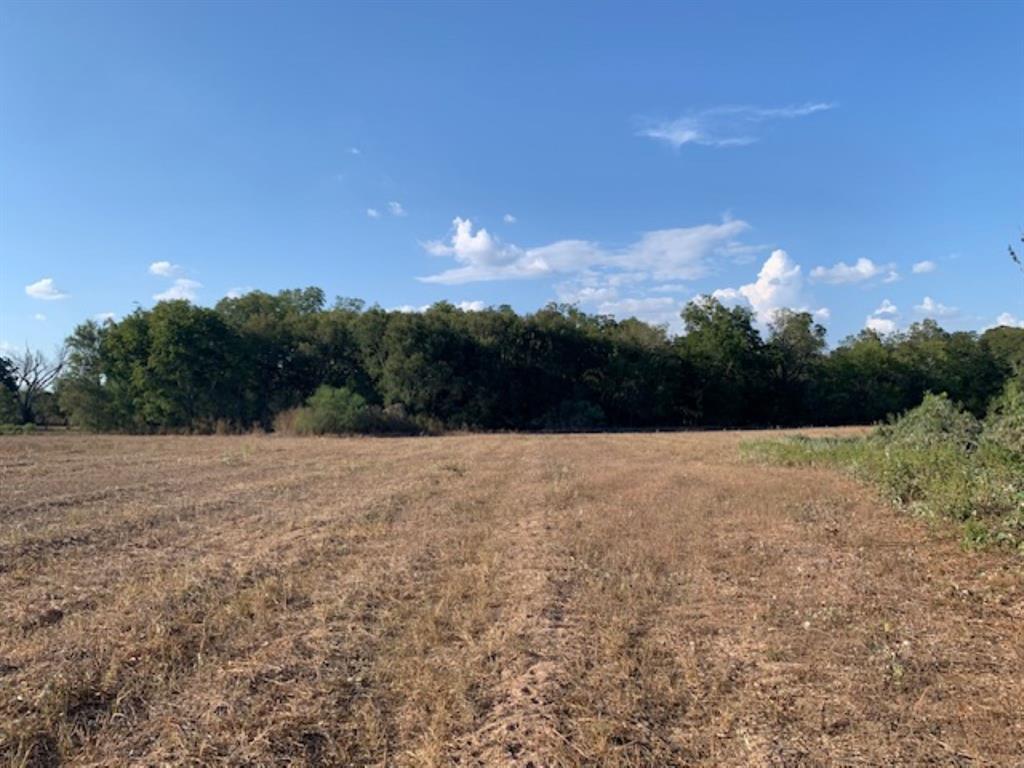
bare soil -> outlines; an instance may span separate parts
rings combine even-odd
[[[15,765],[204,765],[555,766],[1024,765],[1024,562],[1008,552],[964,552],[949,526],[901,516],[870,491],[838,472],[748,464],[737,450],[743,433],[549,436],[457,436],[413,439],[147,438],[68,435],[0,438],[0,762]]]

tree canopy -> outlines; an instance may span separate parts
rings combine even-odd
[[[687,333],[672,338],[663,327],[582,312],[577,307],[553,304],[523,316],[506,306],[467,312],[443,301],[422,312],[388,311],[345,298],[328,305],[322,289],[306,288],[271,294],[255,291],[205,309],[183,301],[163,302],[115,321],[82,323],[67,340],[67,358],[56,386],[59,405],[72,423],[87,429],[136,432],[271,429],[278,415],[302,405],[323,386],[347,391],[356,402],[446,427],[480,429],[621,428],[869,423],[915,406],[926,392],[944,392],[979,416],[1010,375],[1024,368],[1024,329],[996,328],[983,334],[947,332],[930,320],[885,337],[867,329],[827,351],[824,329],[806,312],[781,310],[763,337],[749,308],[727,306],[709,296],[690,302],[681,313]],[[9,396],[17,390],[17,366],[4,361],[4,383]]]

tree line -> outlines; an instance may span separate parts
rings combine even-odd
[[[48,366],[32,353],[2,361],[2,387],[8,401],[0,405],[0,419],[27,421],[62,420],[88,430],[143,433],[269,430],[320,392],[319,400],[372,409],[388,418],[370,420],[385,432],[388,424],[412,425],[421,429],[543,429],[782,426],[872,423],[917,405],[926,392],[943,392],[979,416],[1012,375],[1024,369],[1024,329],[1000,327],[981,334],[945,331],[932,320],[917,323],[904,332],[884,336],[866,329],[828,351],[823,327],[806,312],[781,310],[762,335],[750,310],[702,296],[681,311],[686,333],[673,338],[664,327],[583,312],[573,306],[552,304],[524,316],[506,306],[467,312],[443,301],[422,312],[389,311],[344,297],[329,306],[321,288],[304,288],[269,294],[257,290],[207,308],[169,300],[114,321],[81,323],[68,338],[63,352]]]

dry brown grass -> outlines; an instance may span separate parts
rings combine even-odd
[[[145,438],[66,436],[0,439],[0,758],[13,765],[227,764],[612,766],[889,764],[1010,765],[1024,763],[1024,577],[1019,559],[996,552],[964,553],[951,532],[899,517],[846,477],[818,470],[759,467],[740,461],[735,434],[470,436],[407,439]]]

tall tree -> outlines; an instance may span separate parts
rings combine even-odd
[[[64,369],[67,358],[67,348],[62,345],[51,357],[38,350],[34,351],[27,347],[23,352],[15,354],[11,359],[15,386],[19,418],[22,423],[35,423],[37,416],[37,404],[40,397],[54,385]]]

